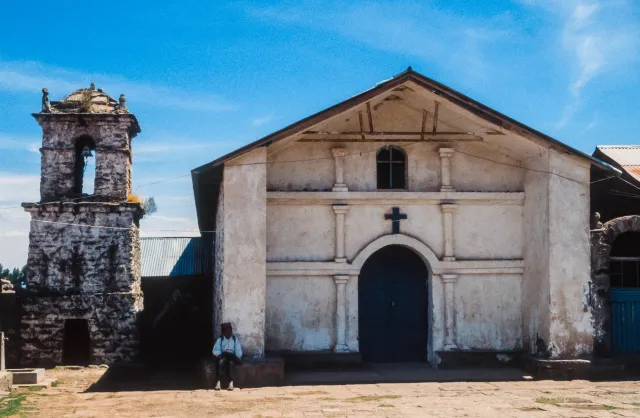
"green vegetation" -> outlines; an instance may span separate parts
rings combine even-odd
[[[47,388],[45,387],[47,386],[38,385],[34,385],[32,386],[28,386],[28,390],[31,391],[39,391]]]
[[[60,385],[60,381],[56,380],[52,382],[51,385],[53,387],[58,387]]]
[[[25,265],[22,269],[14,268],[11,270],[4,267],[0,262],[0,278],[9,280],[13,284],[14,290],[17,290],[24,287],[24,280],[26,267]]]
[[[26,400],[26,395],[22,394],[10,394],[7,396],[0,397],[0,417],[10,417],[20,413],[22,408],[22,402]]]

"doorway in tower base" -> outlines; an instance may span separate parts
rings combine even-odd
[[[359,323],[359,345],[363,361],[376,362],[396,362],[425,361],[427,357],[428,325],[428,306],[427,283],[429,272],[422,258],[409,248],[399,245],[391,245],[374,252],[364,264],[361,270],[358,283]]]
[[[86,319],[66,319],[64,325],[63,360],[63,365],[74,365],[85,366],[89,364],[91,359],[91,341],[88,322]]]

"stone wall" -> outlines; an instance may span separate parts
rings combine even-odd
[[[90,136],[95,144],[96,172],[94,194],[99,197],[95,200],[112,201],[125,201],[131,192],[131,139],[135,134],[131,132],[132,122],[132,115],[78,115],[38,114],[37,119],[43,129],[43,137],[41,165],[41,201],[46,202],[74,196],[75,141],[82,136]]]
[[[138,314],[142,309],[142,297],[140,293],[107,293],[103,294],[62,296],[30,296],[24,301],[21,331],[22,343],[22,365],[51,367],[63,363],[63,352],[65,319],[86,319],[89,325],[90,339],[90,364],[112,364],[118,361],[131,359],[139,352],[139,335],[137,325]]]
[[[63,356],[64,326],[66,319],[88,319],[91,344],[91,363],[109,363],[116,361],[130,359],[135,355],[138,344],[136,325],[137,314],[142,308],[139,235],[138,222],[143,213],[140,204],[128,204],[86,203],[24,204],[25,209],[32,215],[26,285],[21,332],[22,340],[22,362],[29,365],[50,365],[61,364]]]
[[[640,232],[640,216],[632,215],[613,219],[605,223],[602,228],[591,231],[591,301],[592,317],[594,333],[594,355],[602,357],[610,356],[612,352],[611,335],[611,317],[610,284],[609,266],[612,247],[617,237],[627,232]]]

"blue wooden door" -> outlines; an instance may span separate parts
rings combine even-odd
[[[362,356],[364,361],[381,362],[424,361],[426,357],[427,335],[427,294],[426,287],[428,271],[422,259],[411,250],[404,247],[394,245],[382,248],[373,254],[365,263],[359,276],[359,343]]]
[[[610,298],[612,305],[612,328],[613,348],[614,354],[635,354],[640,353],[640,289],[612,288]]]

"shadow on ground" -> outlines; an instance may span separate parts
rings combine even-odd
[[[134,391],[159,391],[204,389],[198,363],[192,363],[144,364],[131,363],[125,364],[118,364],[111,367],[102,375],[100,379],[89,387],[85,392],[111,392]]]
[[[529,380],[527,373],[517,368],[474,368],[439,370],[434,369],[427,363],[366,363],[358,368],[346,368],[333,370],[329,369],[323,370],[319,369],[313,370],[296,370],[288,371],[285,376],[285,385],[305,385],[364,384],[387,383],[452,382],[494,381],[516,381]]]
[[[352,365],[347,366],[315,368],[311,370],[287,370],[281,386],[337,385],[352,384],[442,382],[520,381],[530,379],[523,370],[515,368],[486,369],[478,368],[446,370],[435,370],[426,363],[366,363],[358,366]],[[206,389],[200,363],[183,363],[181,364],[123,364],[110,367],[99,380],[88,388],[86,392],[154,391],[173,390],[187,390]]]

